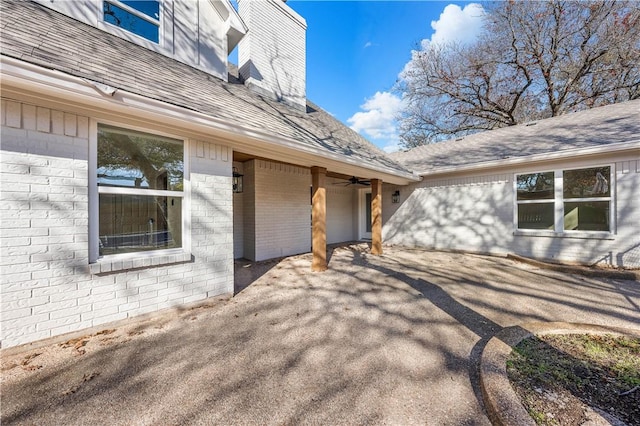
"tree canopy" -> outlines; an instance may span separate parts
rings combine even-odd
[[[483,32],[473,44],[427,43],[413,53],[412,59],[403,72],[398,87],[406,104],[399,118],[402,143],[406,148],[535,120],[612,103],[640,98],[640,3],[633,1],[546,1],[512,1],[491,3],[485,6]]]

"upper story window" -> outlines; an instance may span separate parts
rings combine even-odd
[[[105,22],[112,24],[155,43],[159,43],[160,35],[160,1],[156,0],[103,0],[103,18]]]

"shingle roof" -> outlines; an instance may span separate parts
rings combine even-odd
[[[640,99],[563,115],[525,124],[478,133],[458,139],[416,147],[407,151],[390,154],[391,157],[419,173],[432,173],[442,169],[449,169],[455,167],[463,167],[484,162],[552,153],[573,149],[593,147],[622,142],[639,141],[640,148]]]
[[[176,105],[239,125],[269,132],[273,134],[328,153],[339,154],[375,168],[391,169],[391,173],[405,175],[410,172],[365,139],[323,110],[309,102],[306,113],[255,93],[234,78],[225,82],[204,72],[80,22],[33,2],[2,0],[1,50],[4,55],[154,99]]]

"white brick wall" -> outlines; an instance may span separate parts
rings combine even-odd
[[[2,347],[8,347],[177,305],[233,291],[233,248],[231,178],[231,153],[228,147],[201,141],[188,142],[191,155],[191,250],[192,262],[159,264],[173,259],[161,257],[139,262],[121,262],[110,265],[119,272],[95,274],[88,263],[88,239],[88,145],[89,119],[82,116],[2,99],[2,151],[0,161],[0,258],[2,270],[0,281],[1,333]]]
[[[401,188],[385,184],[383,191],[383,240],[392,244],[499,254],[513,253],[535,258],[587,264],[604,263],[616,266],[640,267],[640,235],[637,230],[640,219],[640,158],[612,157],[588,161],[568,161],[560,165],[543,166],[527,165],[527,169],[500,170],[500,174],[459,176],[443,179],[427,178],[422,182]],[[613,207],[617,226],[610,238],[570,238],[566,236],[514,235],[514,200],[513,173],[527,173],[542,170],[593,167],[614,164],[616,173]],[[401,198],[400,204],[391,204],[391,193],[400,188]]]
[[[311,248],[311,217],[310,194],[311,176],[310,169],[261,160],[252,160],[244,163],[245,181],[244,215],[245,219],[244,239],[245,257],[257,261],[300,253],[309,252]]]
[[[256,188],[255,183],[256,170],[255,172],[256,161],[248,161],[243,163],[244,177],[243,210],[243,244],[244,258],[252,260],[256,260]]]
[[[281,0],[239,0],[239,13],[250,31],[243,37],[238,46],[240,73],[245,79],[248,85],[257,86],[278,98],[282,97],[284,101],[304,107],[306,102],[306,22]]]
[[[327,179],[327,221],[326,228],[328,244],[350,241],[357,239],[357,223],[354,219],[358,214],[356,190],[353,186],[340,186],[346,181],[334,179]],[[333,184],[338,182],[338,186]]]
[[[234,250],[234,258],[244,258],[244,217],[243,213],[244,199],[244,190],[242,193],[233,193],[233,228]],[[243,163],[239,162],[234,162],[233,165],[240,174],[244,173]]]
[[[385,184],[383,191],[383,240],[388,243],[412,246],[421,246],[442,249],[452,249],[487,252],[503,252],[504,248],[513,237],[511,234],[513,218],[512,213],[511,185],[508,174],[433,181],[424,181],[409,187],[401,187],[401,203],[391,204],[391,193],[399,188]],[[497,244],[498,236],[508,239],[502,244]]]

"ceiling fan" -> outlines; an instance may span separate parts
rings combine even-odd
[[[370,186],[371,182],[370,180],[362,180],[354,176],[352,176],[352,177],[343,182],[336,182],[332,185],[348,186],[351,185],[355,185]]]

